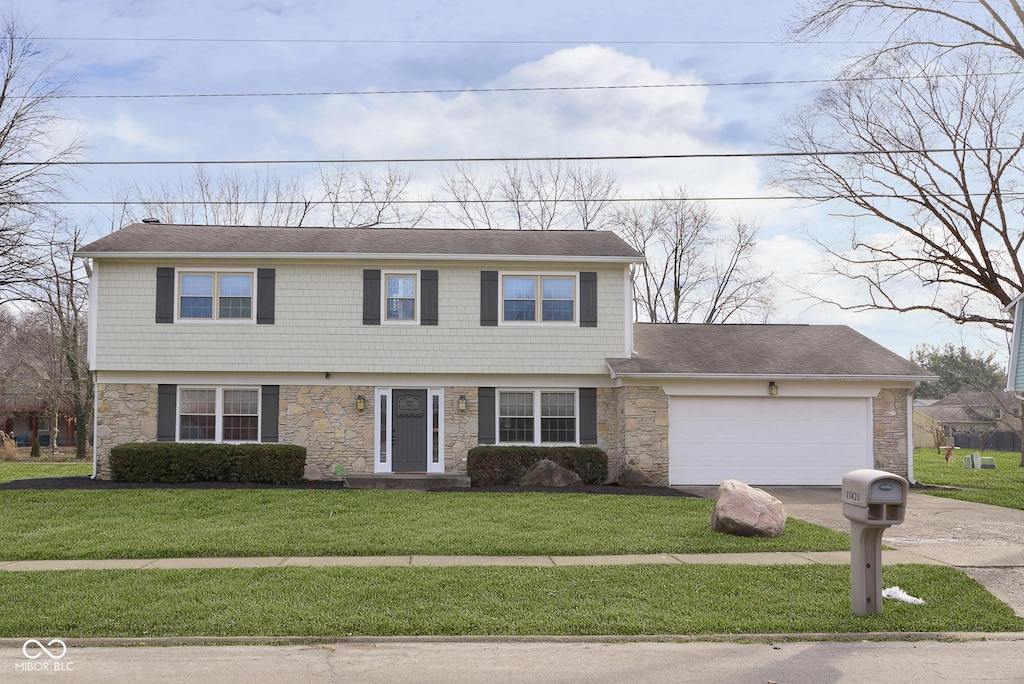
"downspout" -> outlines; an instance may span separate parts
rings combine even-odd
[[[98,476],[98,438],[97,434],[98,420],[98,392],[97,373],[92,370],[93,394],[94,394],[92,439],[93,443],[92,447],[93,455],[93,471],[90,479],[96,480]]]
[[[914,445],[913,422],[913,396],[915,388],[907,392],[907,460],[908,468],[907,479],[912,484],[917,484],[914,475]]]

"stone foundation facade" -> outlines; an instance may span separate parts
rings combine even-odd
[[[97,474],[100,479],[110,479],[109,451],[113,446],[133,442],[150,442],[156,440],[157,424],[157,398],[158,386],[154,384],[119,384],[101,383],[96,385],[96,428],[94,437],[97,456]]]
[[[907,403],[908,389],[891,388],[882,390],[873,400],[873,431],[874,465],[876,469],[885,470],[904,477],[908,477],[908,445],[907,434],[908,428]]]

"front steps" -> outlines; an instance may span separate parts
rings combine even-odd
[[[390,489],[425,490],[444,487],[471,487],[471,482],[469,476],[464,474],[432,473],[349,473],[345,476],[348,487],[363,489]]]

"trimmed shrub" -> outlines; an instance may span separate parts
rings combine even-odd
[[[586,484],[604,484],[608,477],[608,456],[598,447],[574,447],[498,446],[484,445],[475,447],[469,451],[467,459],[467,472],[471,479],[472,486],[484,486],[513,484],[524,475],[531,465],[543,459],[548,459],[578,474]]]
[[[114,481],[131,482],[236,482],[282,484],[295,484],[302,481],[307,450],[300,446],[276,444],[190,444],[163,442],[121,444],[112,448],[110,454],[111,477]]]
[[[30,453],[30,457],[37,458],[41,457],[41,448],[38,436],[36,436],[33,441],[31,446]]]

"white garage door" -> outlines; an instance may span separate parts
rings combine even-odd
[[[872,467],[870,399],[859,398],[712,397],[672,397],[670,407],[670,458],[669,477],[671,484],[717,484],[726,479],[737,479],[752,485],[789,484],[839,485],[844,474],[855,469]]]

